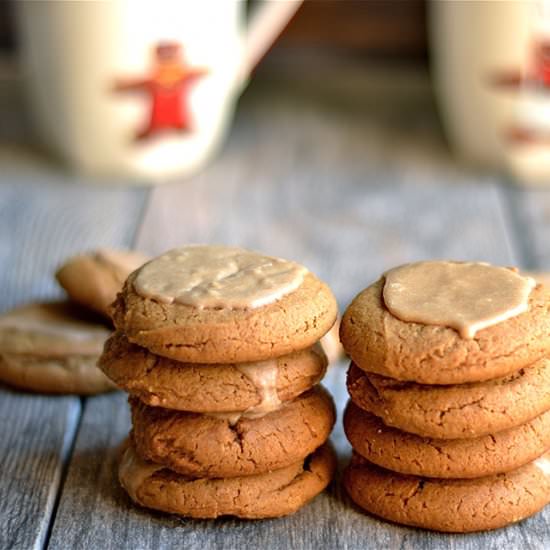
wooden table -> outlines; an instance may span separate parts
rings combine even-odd
[[[449,156],[440,134],[426,76],[415,71],[379,79],[366,69],[339,63],[337,73],[309,63],[310,70],[272,70],[256,80],[242,99],[232,134],[221,154],[204,172],[189,180],[156,188],[88,185],[13,144],[26,139],[12,110],[3,102],[7,123],[1,130],[0,165],[0,306],[2,311],[25,301],[61,296],[52,279],[53,270],[67,255],[96,246],[134,247],[155,254],[181,243],[210,242],[238,244],[301,261],[331,285],[342,307],[386,268],[406,261],[430,258],[476,259],[533,269],[550,268],[550,194],[543,190],[524,190],[508,186],[501,177],[465,170]],[[325,494],[290,518],[260,521],[188,521],[133,507],[115,479],[115,448],[130,429],[125,395],[120,393],[89,398],[31,395],[5,388],[0,389],[0,548],[222,548],[351,549],[356,548],[541,549],[550,547],[550,507],[527,521],[497,532],[464,536],[432,533],[393,525],[360,512],[342,492],[339,476]],[[336,398],[340,415],[347,396],[344,388],[345,364],[332,366],[325,382]],[[344,465],[350,452],[339,423],[332,437]],[[4,97],[16,99],[5,82],[0,87]]]

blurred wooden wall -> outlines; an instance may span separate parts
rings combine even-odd
[[[292,47],[321,47],[357,50],[369,56],[394,58],[425,59],[427,54],[426,26],[425,22],[426,0],[307,0],[284,32],[275,50]],[[13,22],[13,0],[0,0],[0,49],[11,51],[15,48],[16,40]]]
[[[303,5],[282,35],[276,48],[295,47],[325,47],[355,50],[374,57],[402,58],[423,60],[427,58],[426,0],[307,0]]]

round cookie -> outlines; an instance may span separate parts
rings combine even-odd
[[[319,386],[284,405],[279,409],[258,418],[247,418],[246,414],[208,415],[181,412],[146,406],[136,399],[130,399],[135,447],[139,455],[145,459],[163,465],[172,470],[191,477],[232,477],[258,474],[284,467],[297,462],[312,452],[328,439],[335,420],[335,412],[331,396]]]
[[[265,384],[258,384],[250,374],[253,364],[231,364],[207,365],[184,363],[152,354],[147,350],[129,342],[122,333],[116,332],[106,343],[99,364],[104,373],[122,389],[139,398],[148,405],[195,412],[223,412],[242,411],[259,405],[266,390]],[[257,372],[270,367],[269,363],[273,363],[275,370],[273,390],[281,401],[289,401],[317,384],[324,376],[327,364],[325,355],[318,345],[271,360],[268,364],[258,363]]]
[[[399,381],[365,372],[352,364],[348,372],[347,385],[351,398],[355,404],[381,418],[386,425],[422,436],[443,439],[453,439],[475,437],[499,432],[526,423],[550,409],[550,359],[543,358],[531,366],[521,369],[513,374],[486,382],[444,386],[431,386]]]
[[[40,392],[62,394],[66,393],[93,394],[115,389],[114,385],[96,366],[97,360],[102,351],[104,342],[110,332],[107,328],[91,321],[72,305],[65,302],[53,302],[51,303],[36,303],[12,310],[0,316],[0,381],[22,389]]]
[[[300,275],[298,287],[280,293],[273,299],[263,296],[258,305],[250,305],[248,296],[253,294],[246,284],[239,287],[243,307],[236,307],[229,293],[235,289],[229,288],[227,300],[218,286],[223,273],[223,260],[217,258],[215,264],[221,271],[212,275],[209,282],[217,299],[205,293],[199,284],[197,292],[186,291],[185,296],[189,303],[178,301],[169,292],[155,291],[138,293],[135,286],[141,277],[158,267],[152,278],[156,288],[169,287],[172,281],[193,283],[193,274],[190,270],[185,277],[175,275],[169,280],[168,271],[178,268],[180,263],[173,254],[192,254],[195,249],[202,254],[210,248],[217,253],[221,250],[238,250],[223,247],[188,247],[170,252],[150,262],[129,276],[113,307],[113,317],[116,328],[125,333],[130,341],[146,348],[156,354],[180,361],[194,363],[229,363],[258,361],[285,355],[311,346],[327,332],[336,320],[337,306],[334,296],[328,287],[304,268],[296,269],[297,264],[289,263]],[[266,257],[243,251],[251,258],[257,257],[260,264]],[[205,307],[197,296],[207,296],[204,303],[216,305]],[[254,280],[253,291],[264,283]],[[255,273],[253,268],[236,273]],[[232,307],[224,307],[225,300]]]
[[[385,426],[381,420],[350,402],[344,414],[344,426],[346,435],[355,451],[370,462],[394,472],[436,478],[476,478],[511,471],[532,461],[550,449],[550,411],[521,426],[490,435],[469,439],[459,439],[449,440],[424,438]]]
[[[550,352],[550,289],[539,284],[531,292],[528,299],[528,310],[507,320],[479,331],[472,339],[461,338],[457,331],[448,327],[405,322],[393,316],[385,306],[382,296],[384,277],[357,295],[345,313],[341,324],[340,335],[344,347],[357,366],[369,372],[373,372],[399,380],[430,384],[457,384],[488,380],[507,375],[533,363]]]
[[[500,528],[533,515],[550,502],[550,456],[548,453],[534,461],[508,473],[474,479],[439,480],[399,474],[381,468],[370,463],[355,453],[344,473],[344,486],[355,503],[372,514],[397,523],[446,532],[472,532]]]
[[[71,300],[99,313],[110,319],[109,309],[129,274],[147,261],[148,257],[140,253],[132,251],[127,251],[100,249],[68,259],[56,272],[56,277],[59,283],[67,293]]]
[[[206,478],[192,479],[140,459],[131,443],[123,452],[119,468],[119,480],[133,501],[142,506],[187,517],[198,518],[216,518],[220,516],[236,516],[241,518],[252,519],[278,517],[292,514],[325,489],[331,480],[336,466],[336,458],[330,446],[325,444],[306,459],[281,469],[253,476],[211,479]]]

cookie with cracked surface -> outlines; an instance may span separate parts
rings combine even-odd
[[[550,454],[545,455],[511,472],[474,479],[461,479],[443,480],[395,473],[377,466],[354,453],[350,464],[344,472],[344,485],[352,500],[363,509],[377,516],[397,523],[445,532],[474,532],[499,528],[526,518],[536,513],[550,502]]]
[[[283,405],[280,409],[259,417],[247,417],[247,413],[209,415],[166,410],[156,407],[148,407],[135,398],[130,398],[135,448],[142,458],[163,465],[172,470],[193,477],[233,477],[258,474],[288,466],[304,458],[325,442],[329,436],[335,421],[334,406],[330,395],[319,386]]]
[[[363,371],[352,364],[348,372],[347,385],[351,398],[355,404],[381,418],[386,425],[425,437],[445,439],[470,438],[498,432],[526,423],[550,409],[550,360],[545,358],[508,376],[485,382],[443,386],[432,386],[400,381]]]
[[[264,362],[240,364],[230,364],[210,365],[181,362],[155,355],[143,348],[129,342],[122,333],[116,332],[106,343],[99,364],[104,373],[122,389],[135,396],[148,405],[194,412],[222,412],[243,411],[260,405],[268,390],[274,391],[276,398],[283,402],[289,401],[316,385],[324,376],[327,364],[326,356],[318,345]],[[262,373],[266,373],[274,388],[269,388],[261,378]]]
[[[527,311],[479,331],[470,339],[462,338],[456,330],[447,327],[403,321],[392,315],[385,305],[383,297],[384,277],[357,295],[346,311],[341,324],[340,335],[345,349],[357,366],[367,371],[404,381],[413,381],[424,384],[458,384],[483,381],[505,376],[533,363],[550,353],[550,288],[539,284],[529,294]]]
[[[265,256],[240,249],[201,246],[177,249],[157,258],[130,275],[112,308],[115,326],[126,334],[129,340],[159,355],[180,361],[195,363],[227,363],[260,361],[288,354],[310,347],[328,331],[336,320],[337,305],[330,288],[299,264]],[[274,276],[269,269],[276,269]]]
[[[67,293],[71,300],[110,319],[109,309],[129,274],[147,261],[148,257],[138,252],[117,250],[101,249],[70,258],[58,269],[55,275],[58,282]]]
[[[550,450],[550,410],[523,425],[494,434],[468,439],[441,439],[425,438],[385,426],[381,420],[350,402],[344,414],[344,427],[346,435],[355,451],[370,462],[386,469],[401,473],[427,477],[451,479],[456,478],[476,478],[510,471],[530,462]]]
[[[256,519],[277,517],[291,515],[324,490],[331,480],[335,470],[336,460],[333,450],[328,444],[323,445],[307,458],[280,469],[257,475],[240,477],[211,479],[205,478],[192,478],[179,474],[154,463],[143,461],[130,443],[123,452],[119,466],[119,479],[121,484],[135,503],[148,508],[192,518],[216,518],[222,516],[234,516],[247,519]]]
[[[95,365],[110,332],[106,327],[91,320],[84,312],[68,302],[51,302],[49,303],[33,303],[10,311],[0,316],[0,381],[19,388],[39,392],[64,394],[68,393],[85,394],[94,394],[115,389],[114,385]]]

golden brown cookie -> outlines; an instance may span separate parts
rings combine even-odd
[[[102,249],[69,258],[56,272],[56,278],[72,300],[109,318],[109,307],[115,299],[128,275],[147,261],[148,257],[138,252]]]
[[[208,415],[175,411],[147,406],[136,399],[130,399],[133,427],[133,436],[137,452],[143,458],[165,466],[182,474],[194,477],[232,477],[257,474],[281,468],[297,462],[312,452],[327,440],[336,419],[331,396],[319,386],[283,405],[280,409],[257,418],[247,418],[246,414]]]
[[[549,453],[511,472],[474,479],[458,479],[448,480],[432,479],[395,473],[373,465],[355,453],[344,474],[344,486],[354,502],[372,514],[398,523],[446,532],[469,532],[496,529],[521,520],[536,513],[550,502],[550,458]]]
[[[56,393],[94,394],[115,389],[114,385],[95,365],[110,332],[107,328],[92,321],[81,310],[66,302],[52,302],[31,304],[8,312],[0,316],[0,380],[16,387],[39,392]]]
[[[545,358],[508,376],[485,382],[444,386],[432,386],[398,381],[374,374],[366,373],[352,364],[348,372],[347,388],[355,404],[381,418],[386,425],[426,437],[449,439],[474,437],[494,433],[524,424],[550,409],[550,360]]]
[[[385,426],[381,420],[350,402],[345,412],[344,419],[345,433],[355,451],[372,463],[395,472],[435,478],[476,478],[514,470],[542,455],[550,449],[550,410],[523,425],[494,434],[468,439],[440,439],[424,438]]]
[[[139,398],[148,405],[195,412],[222,412],[241,411],[260,405],[264,388],[260,387],[249,375],[250,364],[245,368],[238,364],[211,365],[184,363],[152,354],[146,349],[130,343],[122,333],[116,332],[106,343],[99,365],[103,372],[122,389]],[[318,345],[274,359],[276,365],[275,390],[280,401],[289,401],[317,384],[325,374],[327,362],[325,355]]]
[[[533,363],[550,352],[550,289],[539,284],[529,293],[528,310],[507,320],[480,331],[471,339],[462,338],[455,330],[445,327],[403,321],[393,316],[384,305],[382,294],[384,282],[382,278],[359,294],[347,309],[343,317],[340,334],[344,347],[357,366],[364,370],[405,381],[414,381],[425,384],[456,384],[483,381],[507,375]]]
[[[221,516],[234,516],[250,519],[277,517],[292,514],[321,492],[329,483],[335,470],[336,462],[335,455],[329,445],[323,445],[308,458],[281,469],[253,476],[211,479],[205,478],[193,479],[140,459],[131,443],[123,452],[119,470],[120,482],[134,502],[142,506],[187,517],[198,518],[215,518]]]
[[[331,328],[337,316],[337,305],[331,290],[311,273],[306,274],[302,284],[296,289],[272,303],[258,307],[245,309],[213,308],[200,308],[175,302],[169,304],[142,297],[134,289],[134,280],[139,270],[130,275],[112,310],[115,326],[127,336],[130,341],[147,348],[153,353],[180,361],[194,363],[229,363],[259,361],[281,356],[310,347]]]

